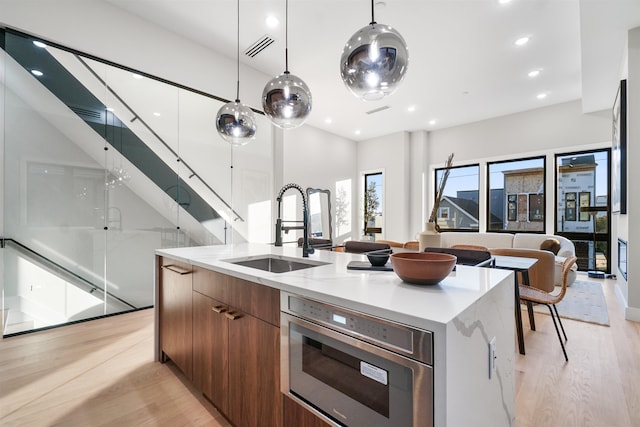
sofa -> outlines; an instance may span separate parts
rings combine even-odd
[[[450,247],[456,245],[478,245],[486,247],[491,251],[493,249],[500,249],[515,248],[533,250],[539,251],[543,242],[548,239],[555,239],[560,243],[560,247],[555,255],[554,269],[554,286],[561,286],[562,282],[562,265],[565,259],[570,256],[575,256],[575,246],[570,240],[564,237],[556,235],[531,233],[508,233],[488,232],[484,233],[472,232],[442,232],[440,235],[440,246],[445,247]],[[569,285],[575,281],[577,268],[575,264],[567,277]],[[538,273],[532,272],[532,276]]]

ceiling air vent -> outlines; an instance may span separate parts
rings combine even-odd
[[[260,38],[245,50],[244,54],[252,58],[256,56],[269,46],[275,42],[273,38],[267,34],[266,34]]]
[[[389,109],[390,107],[387,105],[365,112],[369,115],[372,114]]]

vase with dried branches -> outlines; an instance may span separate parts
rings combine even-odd
[[[436,197],[434,203],[430,216],[425,226],[425,230],[419,234],[418,238],[419,242],[419,250],[422,251],[427,247],[440,246],[440,238],[439,233],[440,229],[437,223],[437,218],[439,206],[450,171],[453,161],[454,153],[451,153],[448,158],[445,164],[445,170],[442,176],[436,193]]]

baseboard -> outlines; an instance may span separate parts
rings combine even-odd
[[[625,310],[625,319],[637,322],[640,322],[640,308],[630,307],[627,306]]]
[[[631,321],[640,322],[640,308],[630,307],[629,308],[627,300],[625,297],[619,285],[617,283],[614,288],[616,297],[618,301],[624,312],[625,319]]]

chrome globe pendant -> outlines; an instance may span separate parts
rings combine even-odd
[[[245,145],[255,138],[257,127],[254,112],[247,106],[241,103],[239,96],[239,89],[240,85],[239,74],[239,39],[240,13],[239,0],[237,0],[237,18],[238,22],[237,27],[237,84],[236,97],[235,101],[224,104],[218,111],[216,118],[216,128],[221,137],[230,144],[238,146]]]
[[[241,103],[238,98],[233,102],[229,102],[223,105],[218,111],[216,121],[216,127],[218,132],[222,138],[233,145],[245,145],[255,138],[257,127],[253,111],[247,106]]]
[[[264,88],[262,95],[262,104],[264,112],[269,118],[273,124],[283,129],[292,129],[300,126],[307,120],[312,108],[312,99],[310,90],[304,81],[297,76],[290,73],[288,69],[288,0],[286,0],[285,10],[285,70],[283,73],[269,81]]]
[[[408,50],[405,41],[398,31],[390,26],[376,23],[374,17],[374,0],[371,4],[372,19],[370,24],[357,31],[346,43],[340,59],[340,71],[342,79],[348,89],[357,97],[366,101],[378,100],[394,92],[405,77],[408,65]]]

